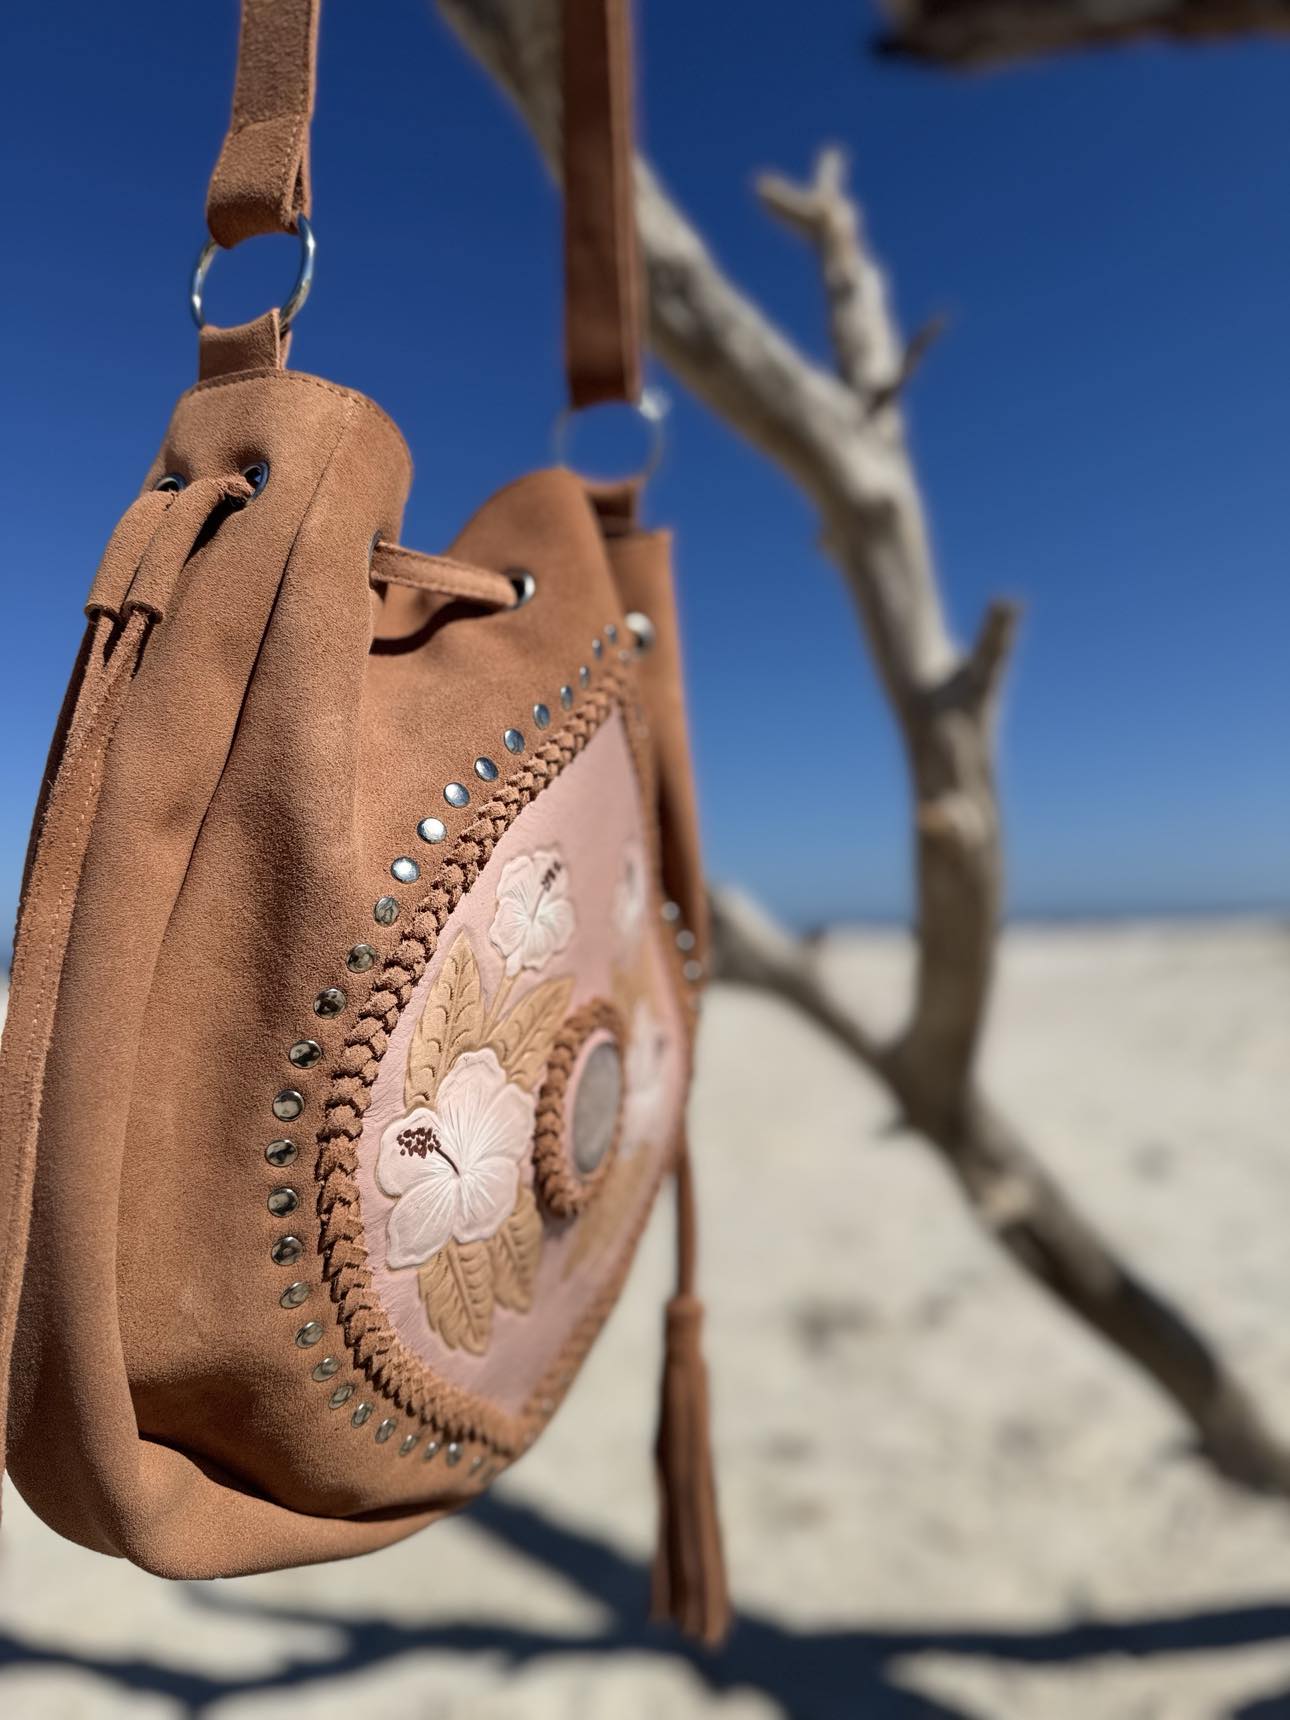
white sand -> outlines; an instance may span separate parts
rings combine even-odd
[[[693,1117],[703,1193],[721,1480],[740,1626],[725,1655],[705,1663],[639,1622],[653,1513],[648,1457],[669,1236],[655,1223],[625,1299],[555,1426],[484,1511],[359,1562],[214,1585],[169,1585],[56,1540],[10,1495],[0,1550],[0,1713],[22,1720],[59,1716],[290,1715],[649,1720],[696,1715],[825,1717],[968,1716],[997,1720],[1264,1720],[1290,1715],[1290,1510],[1225,1488],[1190,1454],[1184,1430],[1149,1388],[1017,1277],[976,1230],[934,1158],[917,1140],[889,1133],[885,1098],[812,1031],[764,999],[724,992],[711,999]],[[1051,1164],[1134,1263],[1202,1319],[1290,1438],[1290,932],[1274,925],[1028,930],[1011,937],[988,1060],[991,1082]],[[827,957],[840,985],[893,1010],[905,970],[902,940],[872,935],[834,940]]]

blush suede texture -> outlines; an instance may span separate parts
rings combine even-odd
[[[235,1574],[357,1554],[396,1540],[468,1500],[506,1454],[475,1433],[456,1468],[397,1455],[404,1436],[434,1428],[374,1382],[363,1344],[368,1317],[341,1319],[322,1261],[319,1175],[329,1094],[395,1036],[427,962],[407,934],[433,924],[422,905],[478,882],[452,854],[493,793],[471,768],[481,754],[525,772],[502,748],[510,726],[557,761],[524,790],[533,810],[594,761],[564,733],[632,733],[619,773],[651,865],[653,906],[670,893],[700,918],[687,772],[663,540],[604,536],[586,486],[564,469],[524,477],[485,504],[449,550],[457,561],[497,572],[524,567],[537,579],[533,601],[499,613],[368,582],[373,538],[396,541],[411,470],[403,439],[382,412],[356,393],[277,368],[274,353],[265,368],[213,375],[182,398],[144,490],[166,473],[218,479],[267,460],[270,480],[251,502],[215,513],[190,554],[149,546],[131,585],[158,609],[111,742],[74,907],[42,1104],[31,1235],[12,1369],[9,1464],[24,1498],[60,1533],[169,1577]],[[689,1073],[694,997],[662,939],[656,957],[673,996],[674,1112]],[[592,660],[590,641],[647,603],[661,627],[651,656]],[[380,1004],[387,1025],[355,1038],[358,1016],[398,961],[407,979]],[[598,1325],[625,1270],[636,1226],[616,1243]],[[343,987],[348,1005],[335,1020],[315,1016],[312,1000],[326,986]],[[303,1114],[284,1124],[270,1107],[280,1088],[302,1092]],[[306,1037],[323,1047],[317,1068],[294,1069],[287,1049]],[[430,813],[449,827],[441,848],[418,842],[415,824]],[[269,1250],[288,1231],[305,1244],[298,1262],[276,1265]],[[276,1170],[263,1153],[281,1135],[297,1142],[295,1163]],[[360,941],[378,952],[369,973],[349,972],[345,955]],[[284,1184],[298,1191],[298,1210],[274,1217],[267,1197]],[[396,883],[389,865],[407,853],[422,867],[415,886]],[[469,785],[471,805],[454,811],[441,794],[450,779]],[[397,922],[378,925],[372,904],[387,892],[400,902]],[[280,1307],[282,1290],[299,1279],[309,1291],[299,1307]],[[551,728],[539,737],[530,714],[536,700],[550,706]],[[294,1335],[310,1320],[323,1327],[319,1342],[301,1348]],[[475,1382],[480,1392],[524,1389],[499,1377]],[[355,1396],[334,1410],[328,1392],[349,1381]],[[311,1371],[327,1355],[341,1364],[323,1384]],[[357,1429],[349,1412],[362,1400],[374,1410]],[[398,1431],[379,1444],[372,1431],[389,1417]]]

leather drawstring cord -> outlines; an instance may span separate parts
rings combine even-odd
[[[688,1142],[683,1135],[676,1167],[677,1280],[675,1292],[666,1309],[664,1362],[655,1455],[659,1490],[659,1529],[652,1575],[651,1611],[654,1618],[674,1621],[683,1632],[712,1647],[721,1643],[730,1628],[731,1614],[717,1503],[711,1442],[709,1392],[702,1346],[703,1303],[694,1292],[697,1244],[694,1190]]]
[[[10,983],[9,1007],[0,1052],[0,1477],[4,1473],[12,1355],[29,1234],[41,1101],[63,965],[72,926],[77,890],[102,787],[106,755],[149,634],[160,619],[198,536],[217,507],[249,497],[252,490],[243,478],[204,479],[175,494],[148,492],[135,502],[112,535],[86,605],[90,631],[82,651],[82,680],[49,767],[23,889]]]

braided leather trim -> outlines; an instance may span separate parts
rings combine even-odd
[[[453,1440],[481,1440],[502,1457],[514,1457],[529,1446],[557,1406],[618,1297],[659,1185],[673,1163],[674,1151],[663,1154],[649,1194],[622,1240],[619,1257],[521,1411],[514,1414],[438,1376],[405,1344],[391,1324],[372,1284],[357,1182],[357,1143],[388,1039],[435,950],[444,924],[491,856],[498,841],[522,810],[570,764],[612,713],[621,708],[622,676],[612,673],[559,730],[506,779],[445,855],[440,871],[412,914],[410,927],[382,967],[333,1067],[316,1162],[322,1267],[355,1366],[396,1405]],[[623,710],[639,781],[651,781],[642,728]],[[687,1041],[685,1079],[689,1074],[690,1045]]]
[[[618,1150],[622,1129],[623,1100],[620,1094],[611,1143],[591,1173],[580,1173],[566,1147],[566,1091],[578,1057],[588,1038],[599,1030],[608,1030],[621,1051],[626,1041],[622,1018],[610,1000],[597,998],[582,1007],[563,1022],[548,1063],[548,1072],[538,1098],[533,1156],[538,1191],[546,1207],[557,1216],[569,1217],[584,1209],[599,1191]]]

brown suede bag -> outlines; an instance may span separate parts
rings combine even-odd
[[[521,477],[478,510],[444,556],[397,545],[411,462],[396,426],[362,394],[286,369],[286,329],[289,307],[234,330],[201,329],[199,382],[181,398],[142,491],[114,531],[87,600],[89,624],[55,736],[26,868],[0,1074],[1,1337],[9,1467],[28,1504],[64,1536],[173,1578],[239,1574],[358,1554],[389,1543],[473,1500],[546,1426],[615,1300],[660,1183],[678,1173],[679,1290],[669,1306],[658,1458],[662,1502],[655,1607],[709,1640],[722,1634],[727,1609],[711,1477],[684,1123],[705,933],[667,536],[636,524],[636,486],[596,487],[563,467]],[[639,398],[639,297],[631,198],[630,84],[625,0],[567,0],[564,20],[567,348],[572,406]],[[233,118],[207,202],[212,245],[309,228],[308,147],[318,0],[245,0]]]

